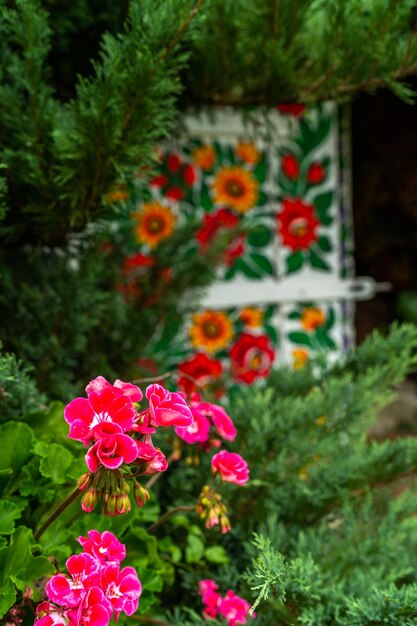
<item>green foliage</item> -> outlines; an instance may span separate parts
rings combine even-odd
[[[38,408],[44,402],[44,398],[37,389],[30,375],[32,373],[30,369],[17,359],[14,354],[2,354],[0,351],[0,423],[13,419],[19,419],[20,416]]]
[[[62,243],[67,233],[104,214],[102,198],[124,171],[149,164],[155,142],[168,133],[174,114],[174,101],[180,89],[178,73],[186,59],[177,46],[177,33],[188,18],[193,2],[180,0],[130,2],[126,23],[119,33],[103,35],[98,58],[94,60],[92,74],[77,78],[73,99],[63,102],[56,98],[51,83],[48,63],[51,35],[47,12],[38,0],[16,0],[10,9],[3,0],[0,25],[2,72],[0,76],[0,98],[3,104],[0,119],[0,140],[2,144],[2,167],[9,184],[7,199],[10,209],[2,228],[3,235],[15,242]],[[62,19],[51,22],[62,28],[66,21]]]
[[[413,0],[399,3],[395,0],[379,0],[373,3],[362,0],[324,2],[320,0],[258,0],[254,3],[243,0],[208,0],[204,13],[205,21],[200,30],[194,33],[190,69],[186,79],[192,100],[239,104],[251,103],[310,102],[328,98],[345,98],[361,90],[371,91],[384,85],[406,100],[410,100],[411,92],[400,80],[416,70],[417,42],[415,23],[415,6]]]

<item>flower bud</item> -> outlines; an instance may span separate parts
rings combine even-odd
[[[126,514],[124,513],[130,512],[131,508],[129,496],[125,493],[124,492],[116,496],[116,514]]]
[[[148,501],[150,496],[148,490],[142,486],[136,481],[134,483],[134,496],[137,503],[139,507],[141,507]]]
[[[78,487],[80,491],[84,491],[87,487],[89,487],[92,481],[92,475],[89,471],[80,476],[77,480]]]
[[[88,512],[92,512],[97,504],[100,498],[100,492],[94,488],[90,488],[85,494],[82,500],[81,504],[83,511]]]

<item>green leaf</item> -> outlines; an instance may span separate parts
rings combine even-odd
[[[187,539],[187,545],[185,551],[185,557],[187,563],[192,563],[199,562],[203,556],[205,551],[205,547],[203,541],[198,537],[192,534],[188,534]]]
[[[331,242],[329,238],[325,236],[320,236],[317,241],[317,243],[320,249],[324,252],[329,252],[332,250],[332,246]]]
[[[297,190],[297,183],[287,178],[284,174],[280,172],[278,179],[278,187],[280,191],[284,191],[286,197],[288,196],[295,197]]]
[[[202,207],[203,207],[205,211],[211,211],[213,208],[213,204],[211,196],[210,191],[206,184],[203,184],[202,187],[201,192],[200,203]]]
[[[309,254],[310,262],[312,267],[323,270],[327,271],[331,270],[328,264],[312,249],[310,249]]]
[[[264,313],[264,319],[265,321],[271,319],[273,316],[275,312],[275,308],[277,308],[273,305],[271,305],[267,307]]]
[[[324,325],[323,328],[327,331],[332,328],[335,322],[335,313],[333,308],[329,308],[328,310],[328,314]]]
[[[303,252],[299,250],[292,253],[288,255],[286,259],[287,273],[291,273],[296,271],[300,269],[303,265],[305,258]]]
[[[19,587],[31,585],[40,578],[51,575],[55,572],[55,569],[49,560],[44,556],[32,556],[32,549],[36,546],[31,530],[25,527],[19,527],[11,538],[10,545],[0,550],[0,617],[3,617],[14,601],[16,596],[15,588],[12,580],[16,581]]]
[[[289,333],[288,332],[288,337],[293,343],[305,346],[312,348],[314,348],[314,346],[310,336],[308,334],[301,331],[294,331]]]
[[[249,257],[253,263],[259,267],[263,271],[261,272],[270,275],[274,275],[274,270],[272,264],[269,259],[265,256],[257,253],[249,253]]]
[[[301,313],[298,311],[294,310],[289,313],[287,317],[289,318],[287,319],[297,320],[301,319]]]
[[[247,240],[249,244],[255,247],[264,247],[270,242],[271,238],[271,233],[269,229],[265,226],[260,225],[250,233]]]
[[[156,352],[166,349],[171,342],[178,334],[181,323],[181,317],[173,313],[170,317],[169,321],[165,326],[159,339],[152,348]]]
[[[218,564],[226,564],[230,562],[230,559],[225,549],[221,546],[216,545],[214,546],[207,547],[204,553],[205,558],[210,562]]]
[[[13,533],[15,527],[14,520],[18,519],[21,515],[21,508],[14,503],[6,500],[0,500],[0,535],[7,535]]]
[[[45,477],[49,478],[56,484],[64,484],[67,480],[67,472],[73,461],[73,455],[67,449],[60,445],[53,443],[37,442],[35,446],[35,451],[42,459],[39,466],[41,474]]]
[[[18,472],[31,456],[34,437],[33,432],[25,423],[19,422],[8,422],[0,426],[0,440],[1,444],[0,465],[0,471],[12,469],[14,473]],[[7,474],[0,477],[0,485],[5,484],[8,478]]]

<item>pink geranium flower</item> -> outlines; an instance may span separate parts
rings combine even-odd
[[[79,536],[78,541],[84,549],[84,552],[92,556],[101,563],[110,563],[112,562],[119,563],[124,560],[126,553],[125,546],[116,538],[114,534],[109,531],[105,531],[102,533],[96,530],[88,530],[88,538]]]
[[[102,588],[111,605],[114,612],[116,620],[123,610],[129,617],[137,610],[142,589],[140,581],[134,568],[130,567],[126,567],[121,570],[118,564],[110,564],[102,570]]]
[[[210,423],[203,413],[195,407],[191,406],[191,411],[193,419],[192,423],[186,428],[182,428],[176,427],[175,430],[176,434],[186,442],[190,444],[203,443],[209,439]]]
[[[78,624],[82,624],[84,626],[106,626],[108,625],[112,615],[112,608],[111,604],[103,592],[103,590],[97,587],[92,587],[87,593],[82,603],[79,608],[78,615]]]
[[[101,465],[112,470],[116,469],[124,463],[131,463],[136,460],[138,453],[138,449],[137,442],[128,435],[124,434],[117,424],[107,423],[99,425],[98,432],[100,436],[94,445],[88,451],[85,458],[88,469],[92,472],[96,472]]]
[[[151,461],[149,463],[146,469],[142,474],[150,474],[159,473],[164,471],[168,468],[168,464],[165,456],[159,448],[154,448],[155,454]]]
[[[243,598],[235,594],[232,590],[228,590],[225,597],[221,602],[219,609],[219,613],[225,617],[228,622],[228,626],[236,626],[240,624],[246,624],[250,608],[251,605]]]
[[[121,390],[125,396],[129,397],[134,402],[140,402],[143,396],[142,392],[139,387],[131,383],[124,382],[118,379],[112,385],[102,376],[98,376],[89,383],[86,387],[86,392],[88,396],[92,393],[99,393],[107,389],[117,388]]]
[[[88,399],[78,397],[71,401],[66,407],[64,413],[64,418],[70,425],[70,430],[69,434],[70,438],[81,441],[88,445],[89,441],[93,439],[96,427],[105,422],[108,422],[119,425],[123,433],[130,430],[133,425],[135,416],[135,410],[131,398],[124,395],[121,389],[110,386],[111,387],[105,387],[99,392],[91,391],[89,395]]]
[[[36,608],[36,626],[68,626],[68,614],[60,608],[55,606],[49,602],[46,601],[39,604]]]
[[[212,469],[214,474],[219,473],[223,481],[243,485],[249,480],[249,470],[246,462],[239,454],[228,452],[223,450],[213,456],[211,464],[212,464]]]
[[[153,384],[147,387],[145,394],[149,404],[150,425],[155,427],[160,426],[166,426],[187,427],[192,423],[193,419],[191,411],[183,397],[178,392],[170,392],[159,384]]]
[[[203,616],[207,618],[214,618],[218,615],[220,606],[222,601],[221,595],[218,592],[218,586],[213,579],[204,579],[199,582],[199,593],[202,597],[202,601],[204,605]]]
[[[199,409],[212,419],[214,425],[219,435],[224,439],[232,442],[236,436],[236,429],[232,420],[223,407],[219,405],[206,402],[199,404]]]

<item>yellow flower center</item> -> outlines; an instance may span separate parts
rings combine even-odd
[[[221,326],[212,321],[208,321],[203,324],[203,330],[206,336],[210,338],[215,338],[220,336],[221,334]]]
[[[308,221],[304,218],[296,218],[290,225],[289,230],[292,235],[297,238],[301,238],[305,236],[308,232]]]

